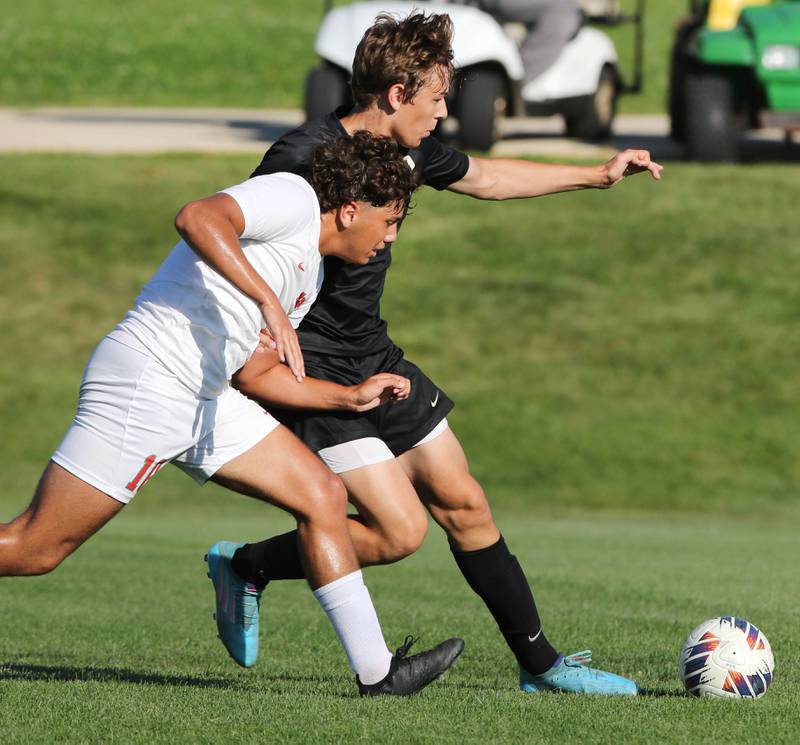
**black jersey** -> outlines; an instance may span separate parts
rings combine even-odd
[[[380,300],[383,293],[386,273],[391,263],[391,245],[380,252],[365,265],[348,264],[335,257],[326,257],[324,261],[324,280],[318,298],[301,323],[298,333],[302,349],[337,356],[358,356],[376,353],[392,343],[387,334],[387,323],[380,317]],[[329,138],[349,136],[339,119],[348,111],[341,109],[322,118],[308,122],[284,135],[270,147],[251,177],[285,171],[308,177],[310,153],[314,147]],[[428,137],[416,148],[404,150],[414,163],[414,171],[417,182],[442,190],[466,176],[469,165],[468,156],[444,145],[432,137]]]

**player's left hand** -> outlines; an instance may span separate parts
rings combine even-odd
[[[603,166],[605,183],[604,187],[609,188],[618,183],[626,177],[644,172],[649,172],[654,180],[660,180],[663,167],[651,159],[649,151],[637,149],[626,149],[616,155]]]
[[[411,387],[411,381],[404,377],[388,373],[375,374],[358,385],[351,386],[352,397],[352,410],[359,412],[368,411],[386,403],[404,400],[410,395]]]
[[[286,362],[296,379],[301,383],[305,375],[304,360],[297,335],[286,314],[280,306],[265,302],[259,306],[266,325],[267,336],[262,333],[260,337],[260,343],[266,342],[268,347],[276,351],[281,362]]]

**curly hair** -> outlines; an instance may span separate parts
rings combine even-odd
[[[358,131],[351,137],[340,137],[326,141],[316,147],[312,153],[309,180],[318,198],[321,212],[331,211],[349,202],[358,201],[366,202],[378,207],[394,204],[407,209],[415,185],[413,172],[396,142],[386,137],[375,136],[366,131]]]
[[[453,53],[452,49],[453,23],[448,14],[428,14],[418,11],[401,20],[387,13],[379,14],[374,23],[365,33],[358,46],[354,57],[351,84],[353,98],[358,105],[367,108],[393,85],[399,83],[404,85],[403,102],[410,102],[427,81],[432,73],[441,73],[443,83],[449,83],[453,74]]]

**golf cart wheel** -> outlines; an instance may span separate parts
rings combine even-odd
[[[608,138],[616,111],[617,97],[617,76],[613,68],[606,64],[601,71],[596,92],[592,95],[582,97],[575,108],[565,115],[566,130],[569,137],[590,140],[604,140]]]
[[[686,104],[685,100],[686,78],[689,67],[689,60],[685,51],[676,45],[672,52],[669,79],[668,104],[670,123],[670,137],[676,141],[683,143],[686,139]]]
[[[696,46],[697,36],[704,26],[704,20],[700,14],[694,14],[681,21],[676,29],[674,41],[670,57],[669,84],[667,101],[670,120],[670,136],[676,141],[682,143],[686,142],[686,78],[693,72],[694,64],[694,50]]]
[[[346,72],[329,64],[311,70],[306,80],[304,108],[307,119],[315,119],[327,114],[350,100],[350,94],[348,86]]]
[[[460,127],[460,139],[464,148],[488,151],[499,137],[499,122],[505,111],[506,103],[504,92],[504,82],[500,74],[492,70],[477,69],[465,72],[463,82],[458,94],[458,116]]]
[[[738,160],[738,129],[735,116],[734,91],[732,82],[721,74],[707,73],[688,75],[686,81],[686,136],[687,152],[690,159],[705,162],[731,162]]]

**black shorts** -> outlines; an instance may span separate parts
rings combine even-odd
[[[325,357],[316,352],[304,351],[305,370],[308,376],[345,385],[354,385],[379,372],[388,372],[404,376],[411,380],[411,393],[408,399],[394,404],[383,405],[367,412],[329,412],[288,410],[269,407],[270,413],[291,430],[312,450],[316,452],[322,449],[364,438],[380,438],[396,457],[407,451],[432,431],[455,406],[447,395],[416,366],[404,359],[402,350],[394,345],[376,354],[362,357]]]

